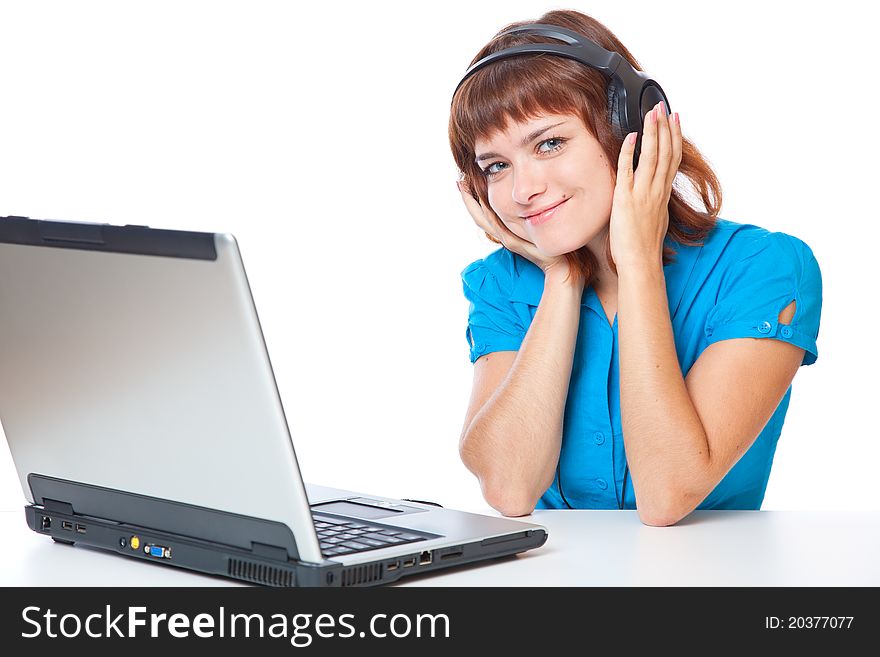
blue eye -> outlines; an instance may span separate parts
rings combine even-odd
[[[559,149],[564,141],[563,139],[554,137],[544,141],[539,144],[539,147],[545,144],[549,144],[551,142],[558,142],[558,145],[553,147],[546,151],[540,151],[543,152],[551,152]]]
[[[505,165],[501,162],[496,162],[491,164],[484,169],[482,169],[483,176],[490,177],[496,175],[501,172],[493,169],[493,167]]]
[[[567,139],[559,137],[552,137],[540,142],[537,147],[538,154],[543,155],[560,150]],[[485,178],[491,178],[501,173],[504,169],[498,170],[493,167],[507,167],[508,165],[502,162],[493,162],[480,171]],[[550,146],[547,150],[541,148],[545,145]]]

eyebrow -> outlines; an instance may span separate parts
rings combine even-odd
[[[526,136],[520,143],[520,147],[525,147],[532,141],[547,131],[567,122],[565,120],[538,129]],[[480,162],[491,158],[502,157],[498,154],[493,152],[488,152],[477,155],[475,162]]]

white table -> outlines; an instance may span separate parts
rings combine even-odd
[[[528,519],[548,527],[549,539],[542,547],[519,556],[401,581],[402,585],[419,586],[880,586],[880,511],[696,511],[675,527],[649,527],[641,524],[635,511],[537,511]],[[59,545],[27,528],[23,512],[0,512],[3,529],[0,545],[0,586],[226,586],[245,585],[234,580],[146,563],[89,547]]]

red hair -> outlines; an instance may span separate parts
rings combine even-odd
[[[509,121],[520,122],[545,114],[572,114],[580,117],[588,131],[597,139],[609,162],[617,163],[623,138],[613,134],[607,107],[607,79],[598,71],[573,60],[551,55],[529,54],[500,60],[476,72],[461,85],[453,99],[448,131],[451,149],[465,185],[488,208],[487,182],[475,160],[474,143],[479,139],[488,140],[497,132],[506,130]],[[711,167],[692,143],[683,137],[682,158],[668,204],[669,218],[668,237],[681,244],[700,245],[714,226],[721,208],[722,194],[720,183]],[[499,32],[534,22],[564,27],[583,35],[607,50],[619,53],[637,70],[642,70],[637,61],[610,30],[593,18],[573,10],[557,10],[546,13],[535,21],[522,21],[508,25]],[[522,43],[556,42],[540,35],[520,33],[515,35],[496,36],[476,54],[471,64],[493,52]],[[571,271],[580,273],[588,284],[592,283],[597,262],[585,246],[566,255]],[[692,196],[681,184],[681,178],[687,179],[697,193],[702,209],[689,204],[685,196]],[[666,245],[663,254],[663,264],[671,262],[676,252]],[[605,252],[609,265],[614,268],[609,241],[606,237]],[[492,235],[485,233],[490,240],[500,244]]]

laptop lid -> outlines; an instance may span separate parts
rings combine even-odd
[[[0,414],[25,497],[35,503],[28,477],[75,482],[100,490],[121,491],[283,524],[291,528],[300,560],[322,562],[306,494],[267,351],[235,239],[229,234],[199,233],[121,226],[8,218],[0,221]]]

